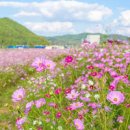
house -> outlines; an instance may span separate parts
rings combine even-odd
[[[46,46],[46,49],[64,49],[64,46],[54,45],[49,45],[51,46]]]
[[[99,44],[100,42],[100,35],[87,35],[87,36],[86,40],[90,42],[90,44],[95,43]]]

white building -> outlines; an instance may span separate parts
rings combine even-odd
[[[46,46],[45,50],[46,49],[64,49],[64,46],[54,45],[49,45],[51,46]]]
[[[94,43],[98,43],[99,45],[100,41],[100,35],[87,35],[87,36],[86,40],[90,42],[91,44]]]

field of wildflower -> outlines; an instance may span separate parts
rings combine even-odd
[[[68,50],[64,49],[64,50],[57,49],[53,50],[41,49],[0,49],[0,130],[9,130],[9,129],[13,130],[17,129],[15,127],[15,116],[13,116],[12,112],[14,105],[13,107],[12,102],[10,99],[13,92],[15,90],[20,86],[26,86],[30,83],[28,82],[27,82],[30,77],[34,75],[36,76],[37,75],[35,71],[30,66],[33,60],[37,57],[44,56],[49,59],[53,59],[56,62],[61,59],[67,54],[68,54]]]
[[[63,56],[59,56],[56,58],[45,57],[45,55],[40,55],[33,59],[32,63],[29,62],[29,65],[26,69],[25,65],[23,68],[24,72],[22,76],[18,82],[15,88],[10,91],[10,100],[8,104],[5,104],[6,109],[10,111],[8,114],[9,118],[6,118],[14,121],[8,121],[8,126],[4,129],[8,129],[12,127],[13,130],[53,130],[130,130],[130,45],[126,44],[121,44],[119,45],[109,42],[103,45],[91,44],[85,41],[79,49],[73,49],[69,51]]]

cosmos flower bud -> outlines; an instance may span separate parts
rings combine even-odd
[[[63,89],[59,88],[55,90],[55,94],[57,95],[61,93],[63,91],[61,90]]]
[[[56,117],[56,118],[60,118],[61,116],[61,112],[57,112]]]

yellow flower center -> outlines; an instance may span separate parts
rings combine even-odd
[[[50,67],[50,64],[48,64],[47,67]]]
[[[79,127],[81,126],[77,123],[75,124],[78,129]]]
[[[115,98],[114,97],[114,101],[117,101],[119,99]]]
[[[78,102],[77,104],[76,102],[76,106],[79,106]]]
[[[22,98],[22,95],[18,95],[18,98]]]

